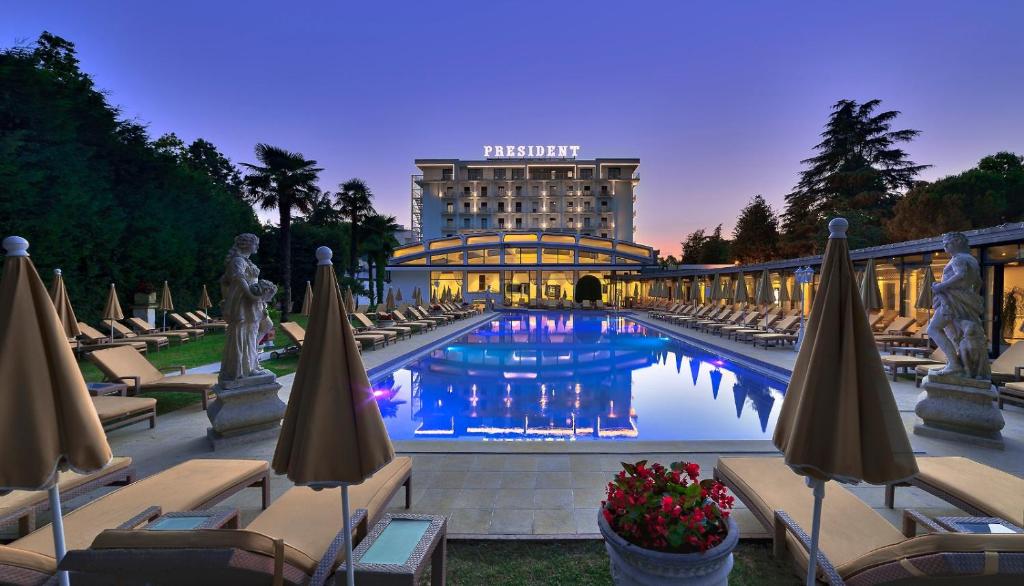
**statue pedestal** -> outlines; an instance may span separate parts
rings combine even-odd
[[[990,381],[965,378],[959,376],[930,374],[923,379],[922,385],[924,389],[915,408],[915,413],[923,420],[914,426],[914,433],[921,436],[958,441],[999,449],[1005,448],[1001,430],[1005,424],[1002,414],[993,402],[999,394]]]
[[[281,385],[276,382],[276,376],[271,373],[218,384],[213,389],[216,397],[208,406],[207,414],[212,426],[207,431],[207,436],[213,450],[233,445],[247,443],[261,439],[277,437],[286,406],[277,395]]]

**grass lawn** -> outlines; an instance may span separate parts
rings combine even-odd
[[[447,579],[453,586],[483,584],[494,586],[530,584],[535,585],[582,585],[595,586],[612,584],[607,553],[603,542],[595,540],[575,541],[453,541],[448,544]],[[762,542],[741,542],[735,552],[735,564],[729,579],[731,585],[747,586],[762,585],[799,585],[801,582],[789,566],[773,559],[770,554],[770,545]],[[421,585],[429,584],[429,573],[425,573]]]

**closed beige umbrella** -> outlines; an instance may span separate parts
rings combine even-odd
[[[63,278],[61,269],[54,269],[54,279],[49,294],[59,317],[64,331],[68,339],[77,338],[81,333],[78,327],[77,320],[67,292]]]
[[[925,309],[930,310],[934,309],[933,300],[933,292],[932,285],[936,282],[932,268],[929,265],[924,271],[919,294],[915,303],[916,309]]]
[[[848,222],[837,217],[829,223],[830,236],[821,268],[820,283],[807,324],[804,341],[796,361],[773,437],[774,445],[784,453],[786,463],[798,474],[808,477],[808,485],[813,489],[815,502],[812,518],[812,538],[807,584],[813,584],[820,527],[820,517],[825,481],[832,480],[848,483],[864,481],[874,484],[885,484],[904,480],[917,473],[916,462],[892,392],[883,370],[880,358],[856,284],[846,236]]]
[[[313,300],[313,295],[311,283],[307,280],[305,293],[302,306],[301,315],[309,317],[311,309]]]
[[[775,296],[770,275],[767,270],[763,270],[759,280],[758,287],[755,293],[755,297],[754,302],[764,308],[764,321],[765,327],[767,330],[769,309],[775,302]]]
[[[198,307],[207,315],[209,315],[209,310],[213,305],[213,304],[209,297],[206,285],[204,284],[202,287],[201,294],[198,303]]]
[[[114,336],[114,327],[112,322],[124,319],[124,315],[118,300],[116,289],[114,283],[111,283],[102,318],[111,322],[111,342],[113,342]]]
[[[713,302],[718,302],[721,298],[722,279],[720,274],[716,273],[713,278],[709,291],[708,299]]]
[[[785,273],[779,272],[779,279],[780,283],[778,295],[778,302],[782,307],[782,304],[790,302],[790,296]]]
[[[749,292],[746,283],[746,279],[744,273],[740,272],[737,277],[733,297],[734,303],[748,303],[750,299]]]
[[[344,294],[344,302],[348,313],[354,313],[356,309],[356,304],[351,288],[346,288]]]
[[[68,470],[88,474],[103,467],[111,461],[111,451],[57,312],[42,281],[28,256],[28,241],[12,236],[3,241],[6,256],[0,287],[0,340],[17,340],[17,351],[0,352],[0,444],[5,450],[0,462],[0,494],[12,490],[48,490],[54,537],[54,554],[58,564],[65,552],[61,505],[57,480],[59,471]],[[67,584],[66,572],[57,574],[62,584]]]
[[[394,459],[394,451],[372,391],[344,305],[331,262],[332,251],[321,246],[316,253],[318,264],[311,316],[272,464],[276,473],[287,475],[295,484],[321,488],[341,487],[346,561],[352,560],[348,486],[361,483]],[[346,563],[349,585],[354,583],[353,564]]]
[[[170,289],[167,281],[164,282],[158,307],[163,313],[163,330],[167,330],[166,323],[166,319],[168,311],[174,311],[174,307]]]
[[[396,307],[395,302],[395,298],[393,289],[389,288],[388,291],[385,302],[385,311],[389,313],[394,311]]]
[[[877,310],[883,308],[881,294],[877,279],[874,259],[870,259],[867,264],[860,283],[860,289],[859,293],[864,307],[867,311]]]
[[[398,288],[395,295],[395,300],[396,304],[402,303],[403,299],[402,292],[400,288]]]

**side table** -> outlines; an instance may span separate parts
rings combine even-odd
[[[446,577],[446,533],[447,521],[446,516],[386,513],[352,552],[355,565],[356,583],[362,586],[415,586],[427,564],[431,565],[431,586],[444,586]],[[347,567],[343,563],[336,571],[335,576],[343,576]]]
[[[87,390],[91,396],[99,396],[116,395],[125,396],[127,395],[128,385],[123,383],[113,382],[92,382],[87,384]]]

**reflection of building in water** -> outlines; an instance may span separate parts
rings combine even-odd
[[[507,321],[497,321],[463,340],[436,350],[408,368],[413,372],[413,417],[422,422],[415,432],[417,436],[493,436],[513,438],[609,438],[638,436],[635,413],[631,406],[632,371],[652,365],[662,356],[666,339],[618,336],[623,322],[614,318],[575,324],[570,314],[556,316],[528,315]]]

